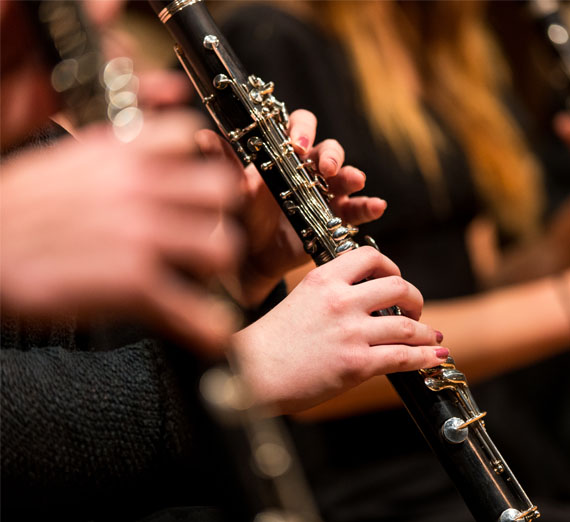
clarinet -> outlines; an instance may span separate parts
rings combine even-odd
[[[319,266],[359,246],[354,237],[357,230],[334,215],[328,203],[330,197],[326,182],[316,171],[312,162],[301,160],[294,151],[286,131],[288,118],[285,106],[273,96],[274,85],[246,72],[215,24],[202,0],[178,0],[170,1],[148,0],[175,41],[174,50],[210,115],[244,164],[254,164],[303,243],[305,250]],[[485,412],[480,411],[471,394],[464,375],[455,366],[450,356],[446,362],[434,368],[394,374],[388,377],[402,399],[407,409],[460,492],[476,520],[482,522],[533,521],[540,516],[538,509],[533,505],[487,433],[484,422]],[[398,315],[402,312],[396,307],[377,312],[378,315]],[[366,238],[366,243],[376,246],[372,238]]]
[[[79,127],[99,121],[104,121],[110,123],[117,139],[124,142],[132,141],[138,134],[142,125],[142,112],[137,108],[136,89],[134,85],[137,81],[133,71],[133,61],[126,57],[119,57],[106,61],[100,48],[97,34],[83,11],[81,3],[65,0],[34,0],[23,3],[28,10],[29,18],[41,43],[44,61],[51,67],[51,86],[58,95],[63,108],[74,126]]]

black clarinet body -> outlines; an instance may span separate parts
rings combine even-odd
[[[273,84],[247,74],[200,0],[175,0],[170,2],[150,0],[151,5],[176,42],[175,51],[209,112],[244,164],[254,163],[307,250],[318,266],[359,246],[354,239],[357,230],[336,217],[329,206],[326,182],[316,172],[311,162],[303,162],[294,152],[286,132],[287,114],[284,105],[273,97]],[[533,521],[540,516],[493,443],[486,431],[483,419],[485,413],[479,410],[472,397],[464,375],[457,370],[452,357],[436,368],[395,374],[388,376],[417,425],[455,484],[477,522]],[[399,308],[378,311],[378,315],[400,314]],[[374,246],[374,241],[369,238],[368,243]]]

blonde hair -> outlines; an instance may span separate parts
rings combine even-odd
[[[506,232],[520,237],[531,236],[538,228],[544,200],[540,168],[516,122],[500,97],[508,81],[507,69],[485,24],[483,2],[425,2],[331,1],[314,3],[312,15],[337,37],[346,48],[372,130],[385,138],[404,164],[413,153],[434,197],[441,206],[445,194],[438,154],[445,146],[445,140],[423,104],[424,100],[454,133],[465,151],[477,186],[491,213]],[[412,69],[406,67],[405,57],[411,58]]]

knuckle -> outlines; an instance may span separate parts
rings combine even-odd
[[[394,276],[401,277],[401,273],[399,267],[388,257],[378,252],[380,256],[380,260],[378,262],[378,266],[381,266],[386,273]]]
[[[347,315],[348,310],[350,306],[350,301],[348,297],[341,292],[334,288],[327,287],[325,290],[325,298],[326,308],[328,312],[332,315],[344,317]],[[347,329],[346,323],[344,326],[345,330]]]
[[[302,284],[310,287],[323,287],[327,284],[327,279],[324,273],[324,266],[322,267],[318,267],[313,269],[305,275],[303,279]]]
[[[400,334],[403,340],[409,341],[415,336],[416,330],[416,323],[412,320],[408,318],[402,317],[400,323]]]
[[[417,299],[418,305],[421,309],[423,309],[424,303],[424,299],[422,294],[418,291]]]
[[[398,370],[405,369],[409,362],[410,358],[409,353],[409,349],[404,346],[397,346],[394,350],[392,356],[394,367]]]
[[[346,383],[356,384],[363,380],[366,370],[369,366],[368,356],[367,358],[364,352],[353,348],[351,349],[347,349],[341,353],[340,359],[343,379]]]
[[[389,276],[388,281],[391,287],[393,294],[397,297],[401,297],[406,296],[409,292],[409,285],[404,279],[399,276]]]
[[[428,348],[422,349],[421,364],[421,368],[428,368],[436,366],[440,364],[441,360],[435,358],[434,355],[433,350]]]
[[[359,253],[363,258],[364,262],[368,264],[379,264],[382,260],[383,255],[374,248],[370,246],[363,246],[354,251]]]
[[[329,315],[333,315],[346,316],[350,306],[349,298],[343,290],[344,286],[339,284],[327,276],[326,266],[316,268],[306,274],[301,284],[313,295],[318,296],[318,302],[322,304],[322,310]]]

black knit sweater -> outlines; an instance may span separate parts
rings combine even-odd
[[[185,405],[180,380],[174,372],[168,348],[147,338],[121,344],[135,332],[114,334],[112,329],[98,328],[89,333],[77,330],[72,319],[61,319],[42,325],[5,317],[2,326],[1,375],[1,422],[2,511],[7,520],[21,520],[36,515],[78,520],[101,516],[105,521],[116,515],[123,519],[137,516],[162,505],[164,493],[161,481],[172,475],[190,453],[190,416]]]
[[[191,420],[194,413],[186,396],[193,386],[183,385],[182,379],[194,383],[195,362],[181,350],[153,340],[140,326],[120,324],[103,317],[94,318],[78,327],[76,319],[68,316],[42,321],[24,319],[2,311],[0,370],[1,379],[0,414],[2,520],[133,520],[149,512],[178,501],[178,495],[188,481],[179,479],[188,475],[192,451]],[[52,145],[65,132],[57,126],[50,126],[33,135],[15,152]],[[192,496],[186,495],[187,504],[192,503]]]
[[[74,319],[61,317],[42,324],[4,315],[2,319],[2,344],[0,352],[1,388],[1,454],[2,520],[114,521],[147,520],[152,522],[181,521],[215,522],[232,519],[231,510],[243,502],[234,496],[239,489],[223,439],[198,402],[197,385],[203,366],[189,351],[146,336],[140,327],[115,323],[108,319],[97,320],[88,328],[78,328]],[[281,283],[258,309],[249,311],[252,322],[285,295],[285,287]]]

